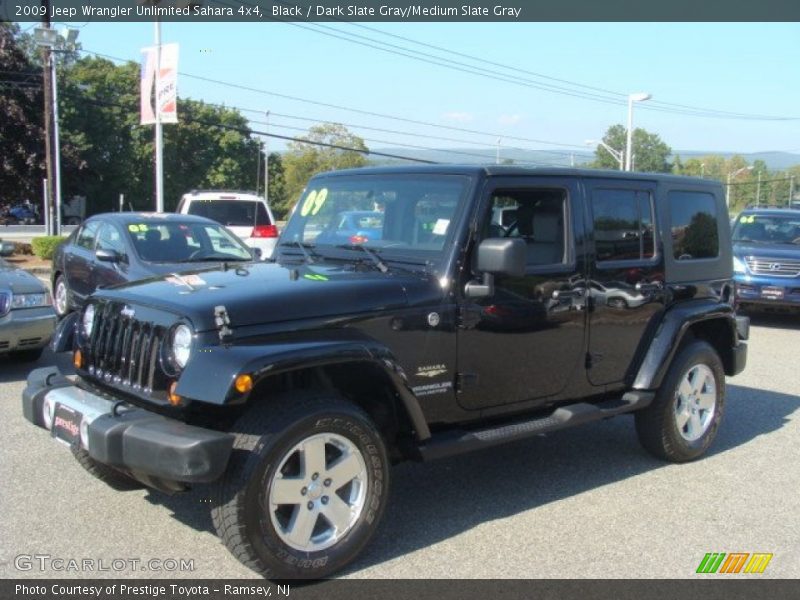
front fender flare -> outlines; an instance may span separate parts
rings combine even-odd
[[[180,396],[206,403],[220,405],[241,403],[247,401],[247,396],[236,393],[233,385],[237,375],[250,374],[256,383],[265,377],[295,370],[353,362],[368,362],[377,366],[386,374],[402,402],[408,417],[420,441],[430,438],[430,432],[418,401],[408,384],[407,379],[400,365],[391,352],[384,346],[371,340],[325,340],[283,341],[259,344],[223,345],[197,349],[178,381],[175,393]]]

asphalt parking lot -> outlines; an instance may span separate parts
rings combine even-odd
[[[800,578],[800,383],[797,350],[800,337],[800,317],[755,318],[746,372],[729,381],[726,415],[712,452],[705,459],[686,465],[669,465],[653,459],[639,447],[631,418],[620,418],[469,455],[427,464],[405,464],[394,468],[390,503],[378,537],[344,576],[374,578],[692,578],[706,552],[768,552],[774,555],[765,572],[752,577]],[[208,489],[200,488],[176,497],[143,490],[116,492],[84,472],[67,450],[22,418],[20,397],[30,365],[0,361],[0,577],[147,577],[240,578],[256,576],[230,556],[213,533],[208,512]],[[52,558],[102,561],[107,571],[76,572],[55,568]],[[192,560],[192,570],[143,571],[143,562]],[[69,358],[46,353],[36,366],[57,363],[66,369]],[[43,554],[47,559],[24,558]]]

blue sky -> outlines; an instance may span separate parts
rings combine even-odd
[[[528,137],[527,141],[503,139],[501,145],[566,152],[587,149],[584,140],[600,138],[610,124],[626,122],[627,106],[592,101],[436,66],[323,35],[310,24],[162,24],[163,41],[180,43],[180,71],[330,104],[478,131],[484,135],[453,131],[323,107],[284,98],[235,89],[182,77],[178,83],[181,96],[271,112],[270,131],[286,135],[296,135],[314,123],[276,114],[400,131],[407,135],[352,128],[373,148],[410,144],[432,147],[494,147],[498,136]],[[636,106],[634,125],[656,133],[674,149],[731,152],[783,151],[800,152],[800,23],[382,23],[368,24],[374,32],[339,22],[326,31],[348,36],[360,35],[499,72],[497,68],[386,36],[390,33],[504,65],[622,94],[649,91],[654,101]],[[86,23],[79,31],[83,49],[138,60],[141,47],[153,43],[153,25],[148,23]],[[645,109],[656,101],[737,113],[796,118],[782,121],[708,118]],[[572,85],[505,70],[505,75],[574,89]],[[470,144],[422,138],[422,134],[472,142]],[[271,148],[280,149],[284,144],[272,141]],[[247,114],[253,120],[264,120],[257,114]]]

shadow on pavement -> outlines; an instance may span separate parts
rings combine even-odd
[[[755,312],[745,312],[744,314],[750,317],[752,326],[773,328],[777,329],[800,330],[800,313]]]
[[[352,572],[395,558],[460,534],[480,524],[504,518],[660,468],[666,464],[650,456],[638,444],[632,417],[624,417],[436,462],[418,464],[406,463],[393,468],[391,494],[381,528],[370,547],[346,572]],[[710,454],[721,453],[743,445],[757,437],[780,429],[800,406],[800,397],[729,384],[725,417]],[[147,500],[167,507],[178,520],[200,531],[213,531],[209,514],[210,486],[204,486],[174,497],[151,491]]]
[[[33,370],[44,367],[53,366],[59,367],[62,373],[66,375],[70,375],[74,374],[74,369],[71,362],[71,353],[65,353],[55,354],[47,347],[39,360],[31,362],[25,362],[6,356],[0,356],[0,384],[6,383],[25,382],[29,373]]]

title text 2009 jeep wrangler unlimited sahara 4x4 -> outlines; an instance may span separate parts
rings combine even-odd
[[[72,349],[78,379],[73,383],[51,368],[32,371],[23,398],[25,417],[69,444],[85,468],[102,479],[175,491],[197,482],[214,482],[213,521],[219,535],[237,559],[273,578],[322,577],[341,569],[361,551],[377,527],[386,504],[391,462],[442,457],[631,412],[643,446],[660,458],[682,463],[702,456],[714,438],[724,410],[725,376],[739,373],[745,366],[748,320],[734,314],[729,221],[720,185],[706,180],[601,171],[436,166],[343,171],[311,179],[278,243],[274,263],[230,265],[97,291],[81,314],[60,324],[55,349]]]

